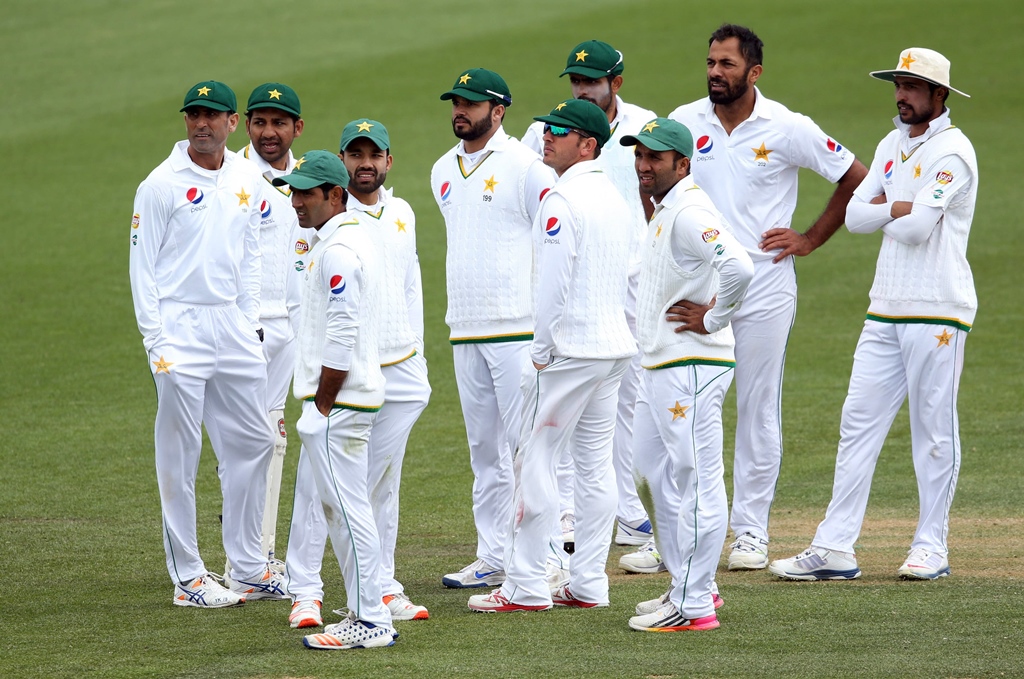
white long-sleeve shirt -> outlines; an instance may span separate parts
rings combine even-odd
[[[189,141],[177,142],[169,157],[140,184],[136,195],[131,231],[129,274],[137,321],[146,349],[151,350],[161,339],[164,331],[160,314],[160,300],[171,300],[194,305],[237,305],[256,330],[259,326],[261,263],[258,235],[264,181],[253,164],[227,151],[219,170],[206,170],[193,163],[187,152]]]

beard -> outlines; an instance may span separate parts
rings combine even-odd
[[[712,80],[708,78],[708,91],[711,102],[715,104],[726,105],[731,104],[746,94],[749,89],[749,85],[747,82],[748,69],[743,78],[737,82],[731,83],[723,79],[715,79],[716,84],[724,85],[724,92],[712,92]]]
[[[583,96],[577,98],[595,104],[607,114],[612,105],[614,95],[609,91],[608,95],[599,100],[588,96]]]
[[[905,118],[903,112],[898,109],[898,115],[901,122],[907,125],[913,126],[931,121],[934,116],[934,107],[930,107],[925,110],[919,110],[910,106]]]
[[[356,188],[356,190],[364,194],[369,195],[375,193],[386,182],[387,172],[377,172],[373,179],[368,182],[359,182],[355,180],[355,174],[353,174],[353,178],[349,185]]]
[[[453,120],[452,125],[455,136],[466,141],[473,141],[478,139],[489,133],[493,127],[493,123],[489,115],[475,123],[470,123],[469,128],[459,131],[456,127],[456,120]],[[465,118],[459,118],[460,121],[470,122]]]

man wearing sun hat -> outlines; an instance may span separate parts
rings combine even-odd
[[[173,604],[209,608],[237,605],[248,599],[285,597],[280,576],[271,571],[259,545],[267,470],[274,448],[265,408],[266,374],[259,322],[261,268],[258,233],[264,182],[253,165],[226,151],[227,137],[237,127],[236,96],[226,84],[204,80],[187,91],[182,108],[188,139],[177,143],[169,156],[138,188],[131,228],[129,275],[137,320],[157,391],[157,410],[154,434],[167,569],[175,585]],[[217,457],[223,497],[223,543],[232,571],[225,574],[241,588],[237,593],[220,585],[209,573],[199,553],[196,528],[195,483],[205,424]]]
[[[301,157],[290,174],[273,180],[275,185],[289,185],[299,224],[314,231],[303,283],[293,394],[304,403],[296,428],[302,442],[299,465],[310,469],[345,585],[349,615],[341,621],[303,639],[306,647],[329,650],[392,645],[395,634],[389,609],[383,604],[379,577],[381,548],[367,489],[368,449],[371,428],[384,400],[385,386],[378,355],[379,315],[380,254],[372,236],[346,210],[349,175],[340,158],[329,151],[310,151]],[[308,507],[295,504],[293,520],[306,520]],[[307,593],[295,591],[296,605]]]
[[[602,150],[600,161],[606,174],[630,207],[637,244],[642,239],[647,227],[647,217],[653,209],[649,201],[642,200],[633,166],[632,150],[619,145],[619,141],[623,136],[637,133],[646,122],[655,117],[654,112],[623,101],[618,93],[623,83],[624,59],[622,53],[607,43],[599,40],[587,40],[577,45],[570,51],[560,77],[569,76],[573,98],[589,101],[599,106],[607,115],[612,136]],[[621,383],[615,435],[614,458],[618,502],[615,540],[617,544],[642,545],[652,537],[651,524],[637,494],[632,474],[632,422],[640,370],[637,356]],[[559,474],[563,530],[566,541],[571,540],[575,516],[573,506],[571,462],[566,455],[560,465]],[[640,257],[637,249],[632,263],[627,317],[631,328],[635,329],[635,296]],[[543,148],[543,124],[535,121],[523,135],[523,143],[542,154]],[[631,559],[623,565],[629,570],[636,570],[635,565]]]
[[[533,336],[532,257],[531,228],[543,194],[554,184],[554,175],[531,150],[504,132],[501,119],[513,99],[503,77],[487,69],[475,68],[460,72],[451,89],[439,97],[452,103],[452,130],[461,141],[434,164],[431,173],[431,188],[446,223],[447,243],[446,272],[448,306],[446,321],[451,329],[455,374],[465,421],[473,473],[473,511],[477,534],[476,561],[442,578],[444,586],[459,588],[487,587],[504,581],[502,565],[513,495],[512,459],[519,433],[522,398],[519,379],[529,362],[529,343]]]
[[[642,248],[644,254],[637,300],[637,328],[643,367],[634,423],[634,465],[639,483],[650,490],[661,557],[673,579],[665,596],[639,605],[629,627],[643,631],[709,630],[718,626],[714,578],[727,530],[728,508],[724,480],[722,406],[735,366],[734,339],[728,322],[740,307],[753,276],[753,262],[734,237],[708,195],[696,185],[689,169],[694,149],[691,131],[680,123],[664,118],[649,120],[638,134],[621,138],[622,146],[634,146],[635,164],[641,190],[654,199],[655,209]],[[682,324],[668,321],[669,310],[681,299],[688,303]]]
[[[534,118],[544,124],[544,162],[560,176],[539,207],[534,233],[537,273],[535,332],[529,353],[533,366],[524,375],[523,427],[516,463],[518,471],[512,530],[504,555],[506,577],[503,586],[489,594],[470,597],[469,609],[482,612],[541,611],[554,605],[587,608],[609,606],[608,580],[605,568],[611,541],[610,527],[615,515],[616,499],[612,450],[618,387],[637,346],[626,320],[625,312],[632,234],[622,226],[629,220],[629,208],[595,161],[611,134],[603,111],[589,101],[574,99],[559,103],[548,115]],[[575,501],[580,514],[576,527],[576,548],[570,563],[569,582],[552,590],[546,577],[546,564],[559,507],[555,474],[555,462],[568,447],[575,463]]]
[[[936,51],[916,47],[903,50],[895,69],[871,72],[872,77],[894,83],[897,112],[894,129],[879,143],[869,172],[848,206],[846,221],[851,233],[884,232],[865,323],[856,350],[847,399],[843,409],[832,499],[808,549],[795,557],[771,563],[770,571],[779,577],[801,580],[846,579],[860,577],[854,549],[864,519],[873,472],[887,432],[904,400],[909,399],[912,455],[918,484],[920,515],[908,556],[896,572],[903,579],[933,579],[950,575],[947,540],[950,507],[953,499],[961,460],[956,396],[963,367],[965,341],[974,321],[977,301],[966,253],[977,193],[978,173],[974,148],[963,132],[952,124],[945,103],[950,91],[969,96],[950,85],[950,62]]]
[[[256,164],[267,184],[259,207],[260,215],[259,243],[262,256],[262,272],[260,306],[260,322],[264,332],[263,352],[267,362],[268,381],[266,406],[271,427],[275,434],[274,454],[268,474],[267,493],[262,526],[262,548],[268,558],[274,559],[279,496],[283,463],[287,448],[284,409],[294,366],[294,320],[288,317],[297,310],[299,289],[295,266],[295,244],[299,228],[290,200],[289,186],[272,187],[271,181],[290,172],[296,162],[290,148],[303,129],[299,99],[293,88],[281,83],[269,82],[257,86],[249,97],[245,114],[245,128],[250,141],[238,154]]]

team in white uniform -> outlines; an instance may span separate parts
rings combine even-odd
[[[266,182],[259,206],[260,219],[259,240],[262,270],[259,320],[264,332],[263,351],[267,366],[267,411],[275,437],[274,455],[268,473],[266,503],[261,531],[263,553],[274,560],[277,517],[283,463],[287,448],[284,414],[287,395],[294,369],[294,316],[298,306],[300,291],[291,253],[299,227],[290,199],[289,186],[272,186],[271,181],[288,173],[294,168],[295,160],[291,150],[293,140],[301,134],[304,126],[299,98],[293,89],[281,83],[268,82],[255,88],[249,97],[246,113],[246,132],[251,142],[237,153],[255,164]]]
[[[157,475],[160,492],[167,568],[175,586],[173,603],[180,606],[217,607],[236,605],[248,599],[284,597],[279,576],[272,572],[260,548],[260,534],[267,470],[274,447],[265,407],[266,374],[259,324],[261,266],[258,233],[264,182],[254,165],[226,151],[227,136],[238,126],[234,91],[219,81],[204,81],[189,89],[182,108],[189,138],[176,144],[169,157],[138,186],[132,223],[129,272],[135,310],[157,391],[157,411],[154,432]],[[232,589],[224,588],[209,573],[197,549],[195,483],[205,425],[216,455],[223,498],[223,542],[231,567]]]
[[[763,96],[754,85],[761,74],[762,42],[747,28],[725,24],[711,36],[707,65],[709,97],[677,108],[668,117],[684,124],[696,138],[691,170],[696,182],[708,195],[754,263],[755,273],[743,306],[731,319],[735,339],[737,412],[731,526],[736,538],[729,560],[729,569],[759,569],[768,566],[769,515],[782,458],[781,395],[787,341],[795,316],[797,296],[794,255],[806,255],[821,245],[843,224],[846,202],[867,171],[849,150],[822,132],[813,121]],[[839,185],[819,219],[803,235],[790,227],[797,197],[798,170],[804,166]]]
[[[851,233],[883,232],[867,316],[856,350],[848,394],[843,408],[832,500],[808,550],[793,558],[772,562],[770,572],[781,577],[802,580],[849,579],[861,576],[853,550],[862,526],[876,462],[893,419],[905,400],[909,399],[912,454],[920,499],[920,516],[908,556],[896,573],[906,579],[933,579],[950,574],[947,540],[949,516],[961,460],[956,396],[963,367],[964,344],[975,317],[977,301],[966,253],[978,186],[978,171],[974,148],[963,132],[952,124],[944,102],[950,91],[949,60],[931,49],[911,48],[904,50],[895,69],[870,73],[876,78],[894,82],[898,113],[894,129],[878,145],[868,175],[858,188],[846,214]]]
[[[380,254],[380,276],[378,353],[385,382],[385,398],[372,429],[368,448],[367,487],[381,546],[380,582],[384,601],[395,620],[428,619],[427,608],[413,604],[405,594],[403,585],[394,578],[401,470],[410,431],[429,400],[430,390],[423,350],[422,294],[415,236],[415,216],[409,204],[382,187],[392,164],[389,134],[382,123],[364,118],[346,124],[340,142],[341,157],[350,176],[346,219],[358,222],[374,239]],[[292,627],[311,627],[321,625],[320,604],[324,595],[320,571],[327,532],[310,465],[301,462],[297,477],[287,567],[293,604],[289,619]]]
[[[502,568],[514,487],[512,460],[519,436],[522,402],[520,378],[529,362],[529,344],[533,337],[532,257],[531,227],[543,194],[554,184],[554,175],[528,147],[505,134],[500,122],[513,100],[504,79],[490,70],[475,68],[462,72],[441,100],[452,100],[452,128],[461,141],[434,164],[431,173],[431,190],[445,220],[447,235],[446,275],[448,298],[446,321],[450,328],[456,378],[465,421],[473,474],[473,511],[477,534],[476,560],[459,571],[445,575],[441,582],[450,588],[498,586],[506,577]]]
[[[505,552],[505,580],[501,588],[469,599],[469,609],[484,612],[536,611],[556,605],[585,608],[609,606],[608,579],[605,570],[616,503],[612,449],[619,384],[637,347],[625,315],[632,235],[629,209],[595,160],[610,136],[606,115],[598,106],[580,98],[559,103],[549,114],[535,119],[544,123],[544,162],[560,176],[541,204],[534,226],[537,277],[534,337],[530,351],[533,369],[524,372],[523,430],[516,461],[518,473],[511,534]],[[559,513],[555,468],[558,460],[568,448],[574,461],[575,503],[579,511],[569,581],[552,592],[546,573],[552,527]]]
[[[608,118],[611,136],[597,161],[606,175],[629,206],[634,234],[634,255],[631,261],[628,297],[626,307],[627,321],[635,336],[635,309],[636,289],[639,272],[639,244],[646,230],[647,217],[638,186],[631,150],[620,145],[619,140],[626,135],[636,134],[647,121],[655,117],[655,113],[624,101],[618,94],[623,82],[624,59],[622,54],[607,43],[589,39],[570,50],[562,76],[569,76],[574,98],[589,101],[600,107]],[[620,544],[641,545],[651,539],[653,532],[645,510],[637,494],[632,472],[632,423],[640,371],[638,353],[620,383],[613,453],[617,491],[617,519],[616,542]],[[572,541],[575,516],[573,496],[572,461],[567,450],[559,465],[559,486],[563,539],[568,543]],[[543,153],[543,123],[538,121],[530,125],[523,137],[523,143],[532,148],[539,154]]]
[[[649,121],[638,135],[623,137],[621,144],[635,147],[635,164],[642,191],[654,198],[656,207],[643,246],[643,258],[637,304],[637,323],[643,369],[634,425],[634,464],[640,485],[647,488],[653,501],[660,550],[673,581],[665,596],[639,605],[628,625],[637,630],[658,632],[714,629],[719,626],[715,610],[722,603],[715,590],[715,574],[727,530],[728,507],[724,480],[722,406],[735,366],[730,318],[738,311],[753,274],[753,263],[723,221],[707,194],[697,186],[689,172],[694,142],[688,129],[676,121],[660,118]],[[668,320],[669,309],[683,300],[693,308],[682,327]]]
[[[379,361],[378,345],[381,326],[379,315],[382,265],[374,235],[345,210],[349,177],[342,160],[328,151],[314,151],[304,154],[291,174],[274,180],[275,184],[292,186],[292,202],[301,226],[314,228],[303,287],[293,394],[305,403],[296,427],[302,441],[299,466],[308,465],[346,587],[348,614],[341,622],[326,626],[323,632],[304,637],[306,647],[328,650],[392,645],[396,636],[389,608],[383,602],[380,580],[381,545],[369,496],[369,442],[372,425],[385,399],[385,384]],[[288,564],[290,570],[295,541],[290,537]]]

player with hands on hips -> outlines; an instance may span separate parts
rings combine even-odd
[[[586,608],[609,606],[608,578],[605,571],[616,504],[612,449],[619,384],[637,347],[626,321],[625,312],[632,234],[622,226],[629,223],[629,208],[595,161],[611,134],[604,111],[588,101],[575,99],[559,103],[549,114],[535,119],[544,123],[544,162],[560,176],[541,203],[534,227],[537,270],[535,333],[529,354],[534,366],[523,374],[523,428],[516,463],[518,475],[511,532],[505,552],[505,582],[490,594],[470,597],[468,608],[481,612],[536,611],[558,606]],[[570,563],[569,582],[553,588],[548,580],[546,567],[559,507],[554,466],[565,449],[570,449],[575,465],[576,547]]]
[[[341,622],[325,626],[323,633],[307,635],[302,642],[308,648],[328,650],[391,646],[396,636],[389,609],[382,601],[380,582],[381,543],[376,529],[367,485],[368,445],[372,426],[384,400],[385,386],[378,355],[379,319],[380,253],[371,234],[346,212],[348,172],[338,156],[325,150],[305,153],[290,174],[273,180],[276,185],[289,184],[300,227],[315,229],[303,283],[297,359],[293,387],[294,396],[303,401],[302,414],[295,427],[302,441],[299,465],[309,465],[345,584],[348,614]]]
[[[259,322],[261,263],[258,235],[264,181],[253,165],[226,151],[227,137],[237,128],[236,97],[227,84],[204,80],[187,91],[182,109],[187,135],[138,188],[132,222],[129,274],[137,321],[149,359],[158,396],[154,435],[157,477],[160,492],[166,565],[174,586],[174,605],[213,608],[237,605],[253,599],[286,597],[281,575],[272,571],[261,550],[260,531],[268,468],[273,451],[273,438],[265,410],[266,366],[262,351]],[[229,588],[223,587],[204,565],[197,544],[195,484],[205,425],[217,459],[223,502],[222,540],[231,567]]]
[[[769,517],[783,452],[781,398],[786,348],[796,311],[797,292],[794,256],[806,256],[825,243],[843,223],[846,205],[867,170],[849,150],[824,133],[811,119],[765,97],[755,85],[763,72],[763,43],[749,28],[725,23],[711,35],[706,63],[708,97],[677,108],[668,117],[684,124],[696,139],[691,171],[698,186],[707,193],[754,264],[755,274],[742,307],[730,320],[735,338],[737,421],[735,443],[731,527],[736,538],[728,560],[728,569],[764,569],[768,563]],[[807,167],[837,186],[820,217],[803,233],[791,228],[798,190],[798,169]]]
[[[868,175],[857,189],[846,213],[847,229],[859,235],[883,231],[866,320],[857,345],[847,398],[843,407],[832,499],[808,549],[793,558],[774,561],[768,570],[781,578],[800,580],[852,579],[861,576],[854,550],[864,519],[874,470],[887,433],[904,400],[909,400],[912,456],[921,506],[918,523],[907,558],[896,572],[901,578],[930,580],[949,575],[948,545],[949,515],[961,461],[957,401],[966,338],[976,315],[977,299],[966,253],[978,187],[978,168],[973,146],[961,130],[953,125],[945,103],[950,91],[969,96],[950,86],[950,61],[934,50],[913,47],[902,51],[896,69],[872,72],[870,76],[894,83],[897,112],[895,127],[878,145]]]

